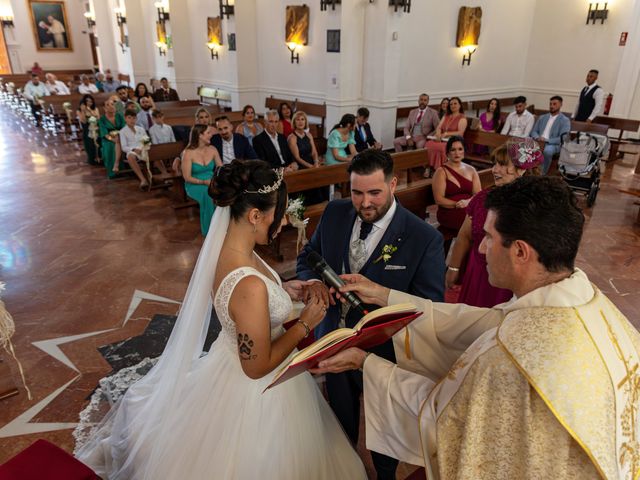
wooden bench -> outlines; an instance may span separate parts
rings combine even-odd
[[[488,132],[481,130],[473,130],[467,129],[465,132],[464,137],[466,145],[465,154],[465,161],[470,164],[476,167],[485,168],[492,166],[492,162],[489,157],[489,153],[484,154],[474,153],[472,146],[476,145],[488,147],[489,151],[505,143],[513,137],[492,132]]]
[[[157,109],[162,110],[176,108],[188,107],[197,106],[201,105],[199,100],[180,100],[176,101],[169,101],[155,102]]]
[[[216,105],[220,105],[220,102],[230,103],[232,99],[231,93],[220,89],[202,86],[197,88],[197,95],[199,96],[200,102],[204,104],[211,105],[209,100],[213,100]]]
[[[608,161],[615,160],[618,156],[618,152],[620,144],[630,143],[629,141],[622,138],[625,132],[633,133],[637,133],[640,128],[640,120],[627,119],[621,118],[611,117],[603,115],[595,118],[593,122],[606,125],[611,129],[619,131],[617,137],[609,137],[611,144]]]

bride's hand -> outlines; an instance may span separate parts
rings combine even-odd
[[[323,282],[319,281],[308,281],[304,282],[303,291],[303,300],[305,303],[309,302],[313,298],[319,298],[327,309],[330,305],[335,305],[335,301],[333,297],[330,293],[328,288]]]
[[[306,282],[299,280],[291,280],[282,284],[283,289],[289,294],[290,298],[294,301],[304,301],[304,286]]]
[[[300,321],[305,322],[310,329],[314,329],[324,318],[326,314],[326,308],[323,302],[317,297],[312,297],[306,305],[302,311],[300,317]]]

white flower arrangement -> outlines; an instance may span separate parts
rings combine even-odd
[[[381,254],[374,262],[374,263],[378,263],[381,259],[382,260],[386,263],[388,261],[392,258],[392,254],[397,251],[397,247],[391,244],[387,244],[383,246]]]
[[[298,233],[296,244],[296,251],[298,254],[300,247],[307,243],[306,232],[306,227],[310,219],[304,217],[304,213],[306,209],[303,196],[299,196],[298,198],[291,200],[290,198],[286,212],[289,217],[291,225],[297,229]]]
[[[288,206],[286,213],[290,218],[294,218],[299,220],[303,220],[306,208],[304,204],[304,196],[300,196],[295,199],[289,199]]]
[[[96,124],[98,123],[98,119],[97,117],[93,115],[88,118],[88,123],[91,124]]]
[[[65,102],[62,104],[62,108],[65,110],[70,110],[72,106],[70,102]]]

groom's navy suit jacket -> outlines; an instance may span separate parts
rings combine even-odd
[[[320,254],[334,271],[339,274],[343,271],[343,265],[345,273],[360,273],[373,281],[386,287],[439,302],[444,300],[445,267],[444,260],[443,239],[439,232],[397,203],[396,212],[381,240],[370,255],[366,263],[359,272],[350,272],[349,261],[349,244],[356,214],[350,199],[331,201],[325,209],[319,224],[311,239],[300,253],[297,260],[297,277],[302,280],[317,279],[321,278],[307,265],[306,258],[312,250]],[[333,306],[328,309],[326,317],[314,330],[317,339],[338,327],[340,316],[340,306]],[[392,245],[398,248],[388,261],[375,261],[382,253],[382,248],[386,245]],[[385,348],[372,350],[386,358],[394,359],[392,346],[388,341]],[[351,308],[346,319],[346,327],[353,327],[361,317]]]

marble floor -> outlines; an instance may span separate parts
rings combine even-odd
[[[171,190],[140,191],[132,177],[108,181],[102,168],[88,166],[80,146],[60,138],[45,138],[44,134],[0,106],[0,281],[7,284],[2,297],[17,326],[12,345],[23,367],[32,398],[20,386],[20,394],[0,401],[0,464],[39,438],[50,440],[68,450],[73,449],[72,427],[98,380],[112,369],[97,348],[140,334],[155,314],[175,314],[185,291],[201,242],[197,210],[174,210]],[[639,212],[632,196],[617,192],[621,188],[640,188],[640,175],[632,173],[639,156],[636,151],[605,167],[602,188],[594,208],[586,210],[587,225],[577,263],[634,323],[640,328],[640,225],[634,223]],[[0,354],[0,372],[21,386],[20,373],[13,359],[3,350]],[[290,238],[284,238],[284,262],[269,261],[282,273],[292,268],[295,252]]]

